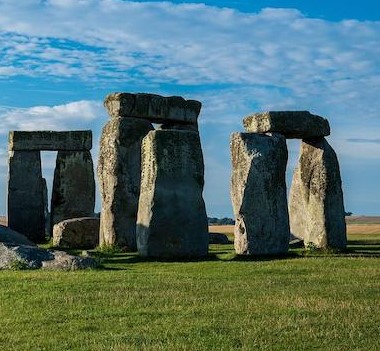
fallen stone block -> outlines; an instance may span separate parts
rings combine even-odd
[[[99,243],[99,229],[100,219],[95,217],[84,217],[80,218],[75,218],[62,221],[54,225],[53,230],[53,246],[64,248],[88,248],[86,249],[95,248]]]
[[[0,225],[0,243],[6,243],[12,245],[20,245],[37,246],[25,236],[18,232],[17,232],[6,226]]]

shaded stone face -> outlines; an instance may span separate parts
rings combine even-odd
[[[152,131],[143,139],[142,150],[142,170],[141,187],[137,223],[137,245],[140,255],[148,257],[165,258],[188,257],[197,257],[207,255],[209,242],[207,218],[202,194],[204,182],[204,166],[199,134],[191,131],[167,130]]]
[[[89,151],[59,151],[57,155],[56,164],[54,175],[51,205],[51,226],[65,219],[81,217],[93,216],[95,203],[95,185],[93,165],[91,154]]]
[[[344,214],[343,194],[341,184],[341,179],[338,161],[335,152],[324,138],[302,141],[298,165],[294,173],[289,198],[289,203],[290,225],[291,231],[294,236],[304,240],[306,246],[311,244],[319,248],[326,248],[345,249],[347,244],[346,235],[346,228]]]
[[[121,247],[125,247],[132,251],[136,251],[136,224],[138,201],[140,192],[141,164],[141,144],[143,137],[154,128],[150,122],[133,118],[112,118],[103,128],[100,144],[100,150],[97,170],[102,201],[100,228],[100,245],[117,245]]]
[[[232,174],[231,185],[231,194],[234,213],[236,219],[234,232],[235,238],[234,244],[237,254],[254,255],[268,255],[283,254],[287,252],[290,238],[285,178],[287,159],[286,139],[280,134],[267,135],[244,133],[233,133],[231,137]]]
[[[253,133],[281,133],[287,138],[297,138],[302,139],[326,136],[330,134],[330,129],[328,121],[322,117],[311,114],[307,111],[271,111],[267,112],[257,113],[244,118],[243,123],[246,131]]]
[[[61,132],[53,131],[11,131],[9,134],[9,145],[8,143],[9,150],[33,150],[37,151],[42,150],[55,151],[64,150],[68,151],[79,150],[90,150],[92,147],[92,132],[88,130],[89,131],[65,131]]]
[[[126,93],[111,93],[105,99],[104,104],[108,112],[111,117],[129,117],[146,119],[154,123],[174,122],[180,124],[196,124],[201,108],[201,104],[199,101],[191,100],[186,100],[180,96],[164,97],[159,95],[140,93],[136,94]]]
[[[10,151],[9,156],[8,202],[7,208],[8,216],[8,226],[12,229],[19,232],[24,235],[33,242],[42,242],[45,238],[44,196],[44,188],[41,167],[40,151]]]
[[[83,217],[81,218],[75,218],[62,221],[54,225],[53,230],[53,245],[64,248],[83,248],[92,249],[96,247],[99,243],[99,218],[93,217]]]

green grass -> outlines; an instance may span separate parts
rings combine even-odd
[[[115,351],[120,350],[351,350],[379,350],[380,320],[379,278],[380,236],[361,236],[350,238],[349,252],[345,254],[313,253],[306,255],[301,249],[291,251],[289,257],[268,260],[235,258],[231,246],[212,245],[210,260],[190,262],[165,262],[143,261],[135,255],[118,253],[106,256],[103,269],[77,272],[13,271],[0,271],[0,350],[12,351],[45,350]]]

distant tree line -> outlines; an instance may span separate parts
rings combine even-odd
[[[211,225],[234,225],[235,223],[235,222],[232,218],[228,218],[226,217],[222,218],[208,217],[208,224]]]
[[[345,216],[350,216],[354,213],[351,212],[345,212]]]

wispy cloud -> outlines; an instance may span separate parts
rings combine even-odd
[[[374,139],[358,138],[350,138],[346,140],[352,143],[363,143],[376,144],[380,144],[380,139]]]

